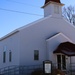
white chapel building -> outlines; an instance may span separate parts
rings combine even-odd
[[[38,65],[43,63],[43,61],[48,60],[52,61],[52,65],[53,64],[58,68],[62,70],[70,69],[69,68],[69,67],[71,63],[75,63],[75,27],[71,24],[65,19],[63,18],[62,13],[62,6],[65,5],[61,3],[60,0],[45,0],[45,2],[44,6],[41,7],[44,9],[44,18],[38,20],[27,25],[17,29],[13,31],[5,36],[1,38],[0,39],[0,68],[7,67],[5,66],[20,65]]]

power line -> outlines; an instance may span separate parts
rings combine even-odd
[[[30,4],[17,1],[11,0],[5,0],[7,1],[20,4],[25,5],[26,5],[34,7],[40,8],[40,6],[38,6]]]
[[[43,15],[30,13],[25,12],[21,11],[13,10],[1,8],[0,9],[1,10],[13,12],[24,14],[33,15],[39,16],[43,16]]]

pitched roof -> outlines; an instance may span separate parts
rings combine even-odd
[[[61,3],[60,0],[45,0],[45,4],[51,1],[54,2]]]
[[[17,29],[13,31],[4,36],[5,37],[0,38],[0,42],[1,41],[15,34],[19,32],[19,30]]]
[[[53,53],[60,53],[64,54],[68,56],[75,56],[75,44],[74,44],[70,42],[63,42],[65,43],[61,43]]]

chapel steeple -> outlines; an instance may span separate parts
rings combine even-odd
[[[51,15],[55,17],[61,17],[62,15],[62,6],[65,4],[62,4],[60,0],[45,0],[44,6],[42,7],[44,10],[44,17]]]

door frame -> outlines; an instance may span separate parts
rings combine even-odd
[[[57,56],[58,55],[60,55],[61,57],[61,70],[64,71],[67,69],[67,59],[66,61],[67,57],[67,56],[63,54],[59,53],[57,53],[56,56],[56,65],[58,69],[58,67]],[[62,55],[66,56],[65,57],[66,65],[66,69],[63,69],[62,67]]]

